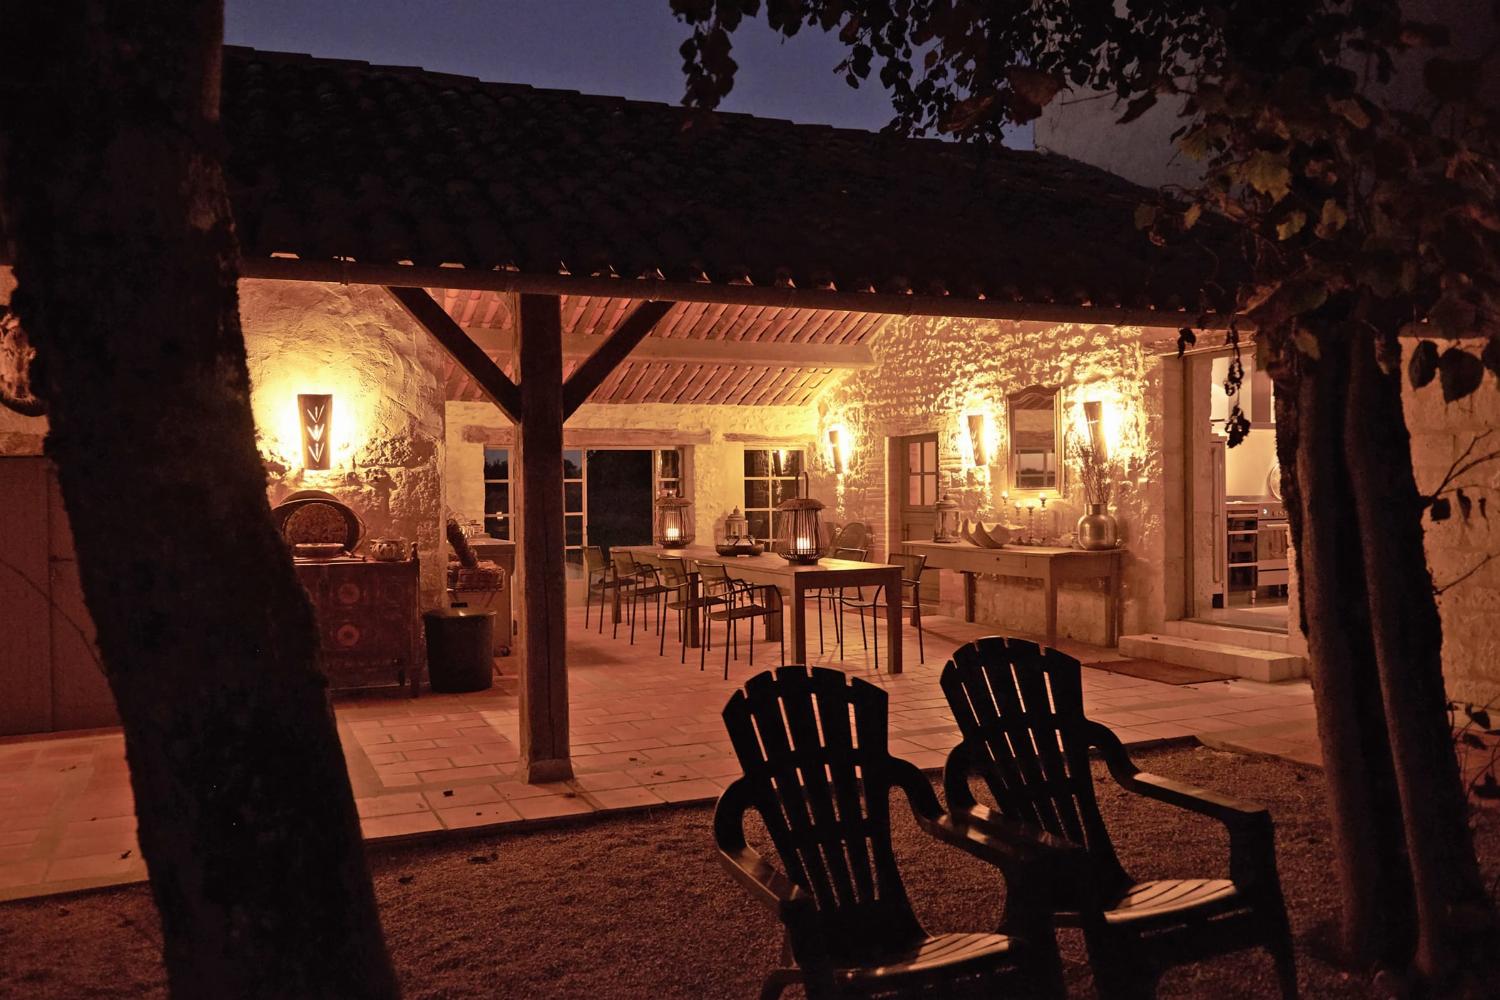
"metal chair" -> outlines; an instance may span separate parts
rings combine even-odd
[[[705,614],[703,641],[700,647],[700,670],[704,669],[707,650],[711,643],[712,622],[720,620],[726,624],[726,635],[724,645],[724,679],[728,679],[731,646],[736,660],[738,655],[738,623],[743,620],[749,621],[749,663],[753,667],[755,622],[757,618],[764,620],[769,631],[769,617],[782,614],[783,603],[780,591],[775,585],[768,584],[758,585],[728,577],[726,572],[724,578],[729,584],[722,597],[722,605],[719,610],[710,610]],[[780,661],[785,663],[785,634],[783,629],[780,640]]]
[[[612,565],[606,559],[601,546],[588,546],[583,549],[586,588],[585,599],[585,628],[588,628],[590,609],[594,595],[598,595],[600,609],[598,631],[602,634],[606,598],[622,585],[614,577]]]
[[[623,603],[628,594],[630,602],[630,619],[629,642],[633,646],[636,620],[636,593],[652,579],[653,568],[640,566],[629,552],[617,549],[611,552],[616,603]],[[612,638],[618,638],[619,617],[616,616],[613,626]]]
[[[875,662],[879,661],[878,638],[879,609],[885,601],[896,600],[903,611],[912,611],[912,623],[917,632],[919,644],[919,663],[925,662],[925,653],[919,594],[920,579],[925,567],[926,555],[895,554],[888,558],[887,564],[902,567],[901,592],[893,596],[884,593],[885,587],[874,587],[869,600],[865,599],[863,587],[856,589],[856,595],[853,599],[844,594],[839,598],[839,621],[841,622],[843,608],[855,608],[859,618],[862,636],[866,648],[870,647],[870,637],[873,633]],[[871,614],[870,634],[865,632],[864,613],[867,609]],[[843,634],[839,627],[839,645],[841,658],[843,650]],[[908,603],[906,599],[907,587],[911,590],[912,600]]]
[[[665,623],[667,611],[676,611],[680,644],[680,662],[685,663],[690,621],[696,621],[701,646],[706,640],[706,630],[703,618],[705,610],[723,604],[723,598],[703,594],[699,575],[686,569],[685,559],[672,557],[661,557],[662,584],[669,592],[666,600],[659,608],[658,628],[659,640],[659,655],[664,655]]]

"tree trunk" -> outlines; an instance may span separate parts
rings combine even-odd
[[[1414,965],[1419,976],[1444,996],[1475,982],[1475,974],[1493,964],[1496,924],[1494,907],[1481,879],[1468,822],[1468,807],[1454,750],[1441,664],[1442,629],[1423,543],[1423,502],[1414,480],[1409,439],[1402,410],[1400,374],[1380,371],[1372,342],[1357,343],[1350,359],[1348,406],[1344,434],[1365,565],[1381,568],[1368,576],[1367,587],[1375,655],[1400,796],[1419,926]]]
[[[1328,338],[1320,361],[1301,360],[1296,377],[1278,379],[1276,398],[1277,451],[1283,474],[1283,490],[1296,554],[1302,628],[1308,640],[1319,737],[1323,755],[1341,901],[1341,943],[1346,959],[1357,968],[1404,968],[1410,956],[1415,927],[1400,808],[1371,640],[1363,563],[1344,458],[1344,423],[1347,386],[1347,348]]]
[[[269,515],[264,472],[256,448],[236,294],[237,252],[219,158],[218,95],[222,10],[217,0],[168,4],[72,1],[46,4],[7,2],[0,16],[9,45],[0,75],[0,198],[19,285],[14,301],[38,352],[40,391],[50,407],[47,451],[56,464],[76,543],[83,586],[121,718],[144,855],[162,922],[168,976],[174,996],[389,997],[397,992],[378,921],[345,766],[317,657],[313,616]]]

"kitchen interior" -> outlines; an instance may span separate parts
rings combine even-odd
[[[1196,544],[1207,551],[1195,552],[1194,565],[1211,567],[1206,583],[1195,587],[1194,619],[1224,626],[1285,633],[1288,620],[1289,526],[1280,494],[1280,470],[1275,451],[1274,387],[1266,373],[1256,367],[1253,352],[1246,350],[1241,360],[1245,370],[1237,401],[1250,423],[1250,431],[1238,445],[1229,448],[1226,426],[1235,400],[1224,391],[1233,359],[1228,353],[1196,357],[1189,381],[1194,392],[1208,392],[1206,452],[1195,448],[1195,489],[1208,491],[1198,502],[1198,510],[1207,503],[1209,532],[1195,534]],[[1202,415],[1201,405],[1188,407],[1188,412]],[[1195,428],[1194,441],[1203,441],[1200,428]]]

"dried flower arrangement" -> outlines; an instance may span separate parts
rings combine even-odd
[[[1066,454],[1077,470],[1083,489],[1086,503],[1106,505],[1110,502],[1117,470],[1115,463],[1108,458],[1104,450],[1080,433],[1069,433],[1066,443]]]

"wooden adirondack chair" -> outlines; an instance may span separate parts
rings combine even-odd
[[[1101,997],[1153,997],[1157,978],[1165,968],[1260,945],[1273,956],[1283,997],[1296,998],[1297,986],[1291,936],[1276,868],[1272,821],[1266,809],[1136,769],[1119,740],[1109,729],[1083,716],[1080,662],[1060,652],[1025,640],[990,637],[960,647],[941,673],[941,685],[964,738],[945,763],[945,794],[950,812],[979,825],[1000,817],[1013,824],[996,836],[1013,837],[1018,824],[1024,831],[1022,844],[1045,845],[1059,852],[1057,870],[1070,873],[1053,895],[1057,925],[1082,927]],[[1099,750],[1113,779],[1127,790],[1220,821],[1230,836],[1230,879],[1199,878],[1135,881],[1121,865],[1097,806],[1089,760],[1090,748]],[[969,776],[980,775],[998,805],[999,813],[975,802]]]
[[[941,987],[959,980],[1012,977],[1031,995],[1062,995],[1060,966],[1045,905],[1014,903],[1007,908],[1007,931],[1015,933],[926,933],[912,910],[892,854],[889,797],[894,786],[904,791],[921,827],[932,835],[1002,868],[1012,900],[1036,900],[1045,877],[1028,847],[1010,847],[992,835],[944,814],[929,782],[916,767],[887,753],[887,693],[878,687],[830,669],[788,666],[752,677],[729,701],[722,715],[744,772],[719,798],[714,817],[714,839],[732,875],[779,916],[786,929],[783,966],[768,975],[760,997],[775,998],[790,984],[801,982],[809,997],[845,997]],[[758,811],[781,858],[784,874],[747,846],[743,826],[746,811]]]

